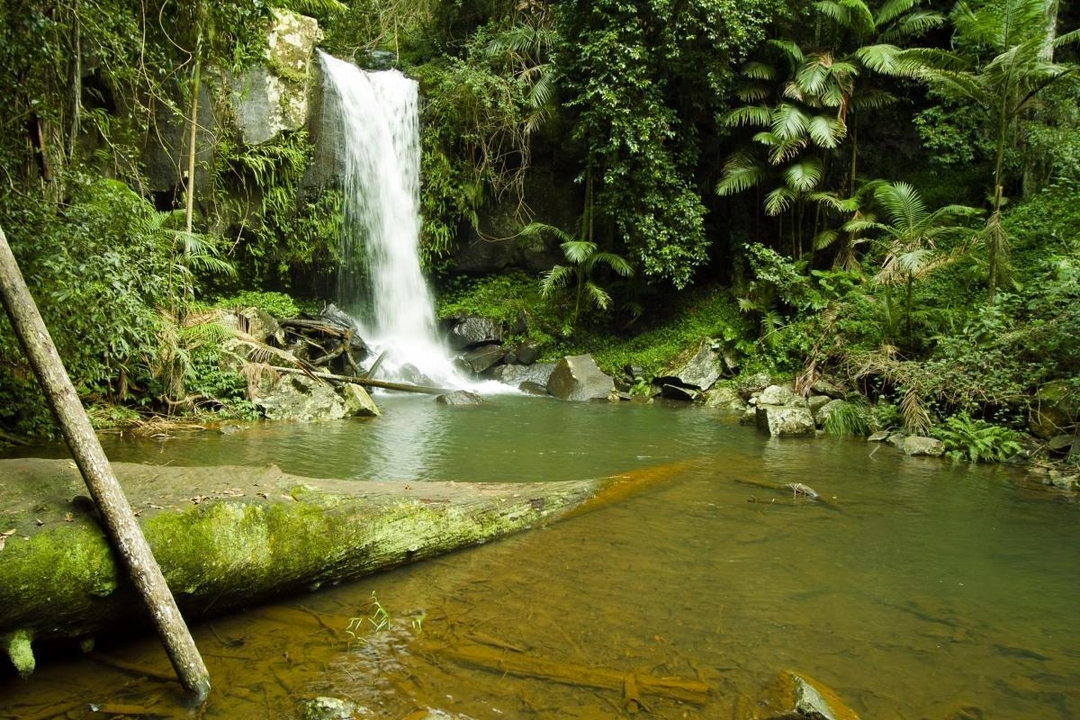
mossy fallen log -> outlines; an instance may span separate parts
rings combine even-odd
[[[286,594],[310,590],[487,541],[569,514],[582,506],[601,502],[607,488],[622,498],[633,476],[548,483],[384,483],[301,478],[283,473],[276,466],[190,468],[114,463],[113,467],[181,610],[189,620]],[[66,460],[0,459],[0,534],[14,529],[0,548],[0,639],[15,639],[20,663],[26,668],[27,641],[88,638],[144,616],[136,594],[119,568],[74,464]],[[642,486],[657,481],[646,472]]]

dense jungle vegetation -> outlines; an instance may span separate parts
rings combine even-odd
[[[587,350],[613,373],[632,363],[647,377],[703,339],[710,339],[739,374],[765,372],[807,383],[827,374],[861,391],[869,421],[942,434],[989,460],[1026,429],[1035,392],[1051,383],[1060,397],[1080,395],[1080,43],[1080,8],[1057,0],[748,0],[596,0],[589,2],[530,0],[291,0],[291,9],[317,18],[324,33],[321,48],[364,65],[389,61],[422,83],[422,250],[445,313],[476,312],[514,321],[523,311],[548,356]],[[261,62],[271,7],[262,0],[126,3],[112,0],[5,1],[0,28],[0,80],[9,98],[0,129],[0,220],[82,397],[102,424],[153,412],[253,416],[243,371],[223,369],[225,329],[206,321],[211,307],[255,303],[280,316],[327,294],[338,253],[339,192],[302,183],[313,149],[303,129],[256,146],[241,145],[233,131],[195,132],[229,74]],[[0,320],[0,433],[23,436],[48,434],[51,423],[7,323]],[[456,258],[470,232],[492,242],[544,241],[564,257],[543,275],[517,270],[479,277],[455,272]],[[542,171],[575,199],[571,223],[544,214],[530,183]],[[165,137],[175,150],[169,183],[151,177],[147,148]],[[496,206],[511,209],[517,228],[510,238],[485,236],[484,219]]]

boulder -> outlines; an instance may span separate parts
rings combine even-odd
[[[536,363],[529,365],[503,365],[491,369],[487,375],[510,386],[518,387],[527,382],[537,384],[546,388],[549,379],[556,366],[556,363]]]
[[[502,342],[503,334],[502,324],[493,318],[478,316],[465,316],[450,319],[447,324],[447,336],[450,347],[455,350],[462,350],[474,348],[486,344],[498,344]]]
[[[859,720],[858,714],[844,702],[832,688],[801,672],[786,671],[779,674],[770,685],[762,691],[760,697],[742,700],[736,714],[741,720],[772,720],[780,718],[797,718],[809,720]]]
[[[811,392],[818,395],[823,395],[833,399],[841,399],[845,398],[847,394],[841,387],[830,381],[823,378],[818,378],[810,387]]]
[[[258,308],[252,307],[246,307],[233,310],[220,311],[218,323],[233,331],[239,331],[251,336],[260,342],[268,342],[273,341],[280,346],[285,343],[285,333],[276,319],[268,313]]]
[[[906,455],[913,456],[925,456],[940,457],[946,452],[943,444],[939,439],[922,436],[909,436],[904,438],[900,448]]]
[[[744,398],[748,398],[755,393],[763,391],[767,387],[772,384],[770,376],[764,373],[757,373],[752,375],[740,376],[737,382],[737,389]]]
[[[697,401],[701,396],[701,391],[694,388],[679,384],[667,383],[661,384],[661,393],[663,397],[676,400],[692,402]]]
[[[538,343],[531,341],[523,341],[514,348],[514,354],[516,363],[523,365],[532,365],[539,357],[541,348]]]
[[[759,429],[767,431],[772,437],[787,437],[810,436],[815,433],[816,427],[813,416],[808,407],[787,406],[764,404],[759,404],[755,410],[755,420]]]
[[[324,696],[300,702],[300,720],[352,720],[357,714],[360,709],[356,704],[349,701],[337,698]]]
[[[462,390],[458,390],[453,392],[439,395],[434,399],[441,404],[456,406],[479,405],[485,402],[482,397],[474,393]]]
[[[715,386],[708,391],[705,402],[707,407],[738,412],[743,412],[747,409],[747,404],[735,389],[730,387],[717,387]]]
[[[268,419],[304,422],[310,422],[339,419],[345,417],[347,413],[345,401],[327,384],[302,375],[289,375],[281,378],[276,383],[262,382],[255,390],[252,400]]]
[[[1049,439],[1070,430],[1075,424],[1080,413],[1080,395],[1069,382],[1061,380],[1048,383],[1040,387],[1030,402],[1029,427],[1031,433],[1043,439]]]
[[[492,367],[503,362],[505,352],[500,345],[488,344],[475,347],[457,358],[456,364],[465,371],[478,375]]]
[[[806,400],[791,389],[780,385],[770,385],[762,390],[757,399],[757,405],[764,405],[789,406],[808,408],[808,404]]]
[[[592,400],[606,400],[614,389],[613,379],[599,369],[591,355],[581,355],[577,356],[567,356],[558,362],[546,385],[548,392],[555,397],[565,400],[579,401]]]
[[[833,413],[848,405],[847,401],[839,399],[828,400],[827,396],[816,396],[810,400],[810,407],[814,415],[817,426],[822,427]],[[813,401],[823,397],[827,401],[815,411],[813,409],[815,404]]]
[[[820,425],[824,421],[820,418],[817,417],[820,410],[832,401],[829,396],[823,395],[813,395],[807,399],[808,406]]]
[[[711,342],[703,341],[690,359],[683,364],[670,368],[656,379],[661,386],[667,384],[678,385],[699,390],[708,390],[719,378],[721,374],[720,368],[716,354],[712,349]]]
[[[230,80],[230,99],[240,131],[242,142],[249,145],[258,145],[274,139],[283,132],[296,130],[306,125],[308,118],[308,85],[311,77],[310,66],[313,51],[322,34],[315,19],[287,10],[275,8],[272,12],[274,19],[269,29],[265,62],[254,66],[241,75]]]
[[[539,396],[549,396],[550,394],[547,389],[546,382],[543,384],[531,381],[524,381],[518,385],[518,389],[525,394]]]
[[[341,388],[340,392],[345,403],[346,412],[347,416],[358,416],[375,417],[380,416],[381,412],[366,390],[360,385],[353,383],[347,383]]]

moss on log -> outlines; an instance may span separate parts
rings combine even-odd
[[[261,468],[233,467],[185,468],[115,463],[113,467],[181,609],[189,620],[282,594],[305,591],[494,539],[564,515],[617,484],[621,495],[627,478],[545,483],[383,483],[313,479],[291,476],[272,466]],[[89,637],[145,615],[136,594],[118,567],[74,463],[62,460],[0,459],[0,532],[14,529],[0,550],[0,638],[40,640]],[[20,664],[26,669],[25,649],[20,641]]]

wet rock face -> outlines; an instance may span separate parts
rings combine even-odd
[[[667,385],[679,386],[693,390],[703,391],[708,389],[719,379],[721,372],[717,357],[709,342],[702,342],[697,351],[688,361],[671,369],[665,374],[657,378],[657,382],[662,386]]]
[[[1032,400],[1029,418],[1029,430],[1036,436],[1045,439],[1050,439],[1074,427],[1080,413],[1080,394],[1076,393],[1067,381],[1054,381],[1041,386]]]
[[[577,356],[567,356],[558,362],[547,383],[547,389],[550,394],[561,399],[577,401],[596,400],[606,400],[614,389],[614,380],[599,369],[591,355],[581,355]]]
[[[813,416],[808,407],[804,407],[773,405],[758,405],[755,412],[756,423],[759,429],[766,431],[773,437],[788,437],[811,436],[815,433],[816,427]]]
[[[480,396],[471,392],[460,390],[454,392],[443,394],[436,397],[436,402],[447,405],[460,406],[481,405],[486,401]]]
[[[312,422],[341,419],[347,414],[345,401],[330,386],[303,376],[290,375],[282,378],[275,384],[263,383],[257,390],[252,400],[269,420],[284,420],[300,422]]]
[[[479,374],[504,360],[505,352],[501,346],[488,344],[480,346],[468,351],[457,359],[457,363],[461,368],[475,375]]]
[[[545,387],[556,366],[556,363],[535,363],[530,365],[503,365],[492,369],[490,376],[502,383],[516,387],[520,387],[524,382]]]
[[[447,336],[450,347],[455,350],[462,350],[475,348],[482,345],[493,344],[501,344],[503,337],[503,328],[499,322],[491,318],[479,316],[464,316],[448,320]]]
[[[276,138],[280,133],[304,127],[308,119],[308,85],[311,74],[310,69],[314,47],[322,36],[316,19],[285,10],[273,9],[274,21],[268,32],[267,62],[254,67],[231,81],[231,103],[235,112],[243,142],[250,145],[262,144]]]
[[[945,451],[943,443],[939,440],[934,438],[919,436],[909,436],[904,438],[900,449],[908,456],[924,456],[939,457],[943,455]]]

